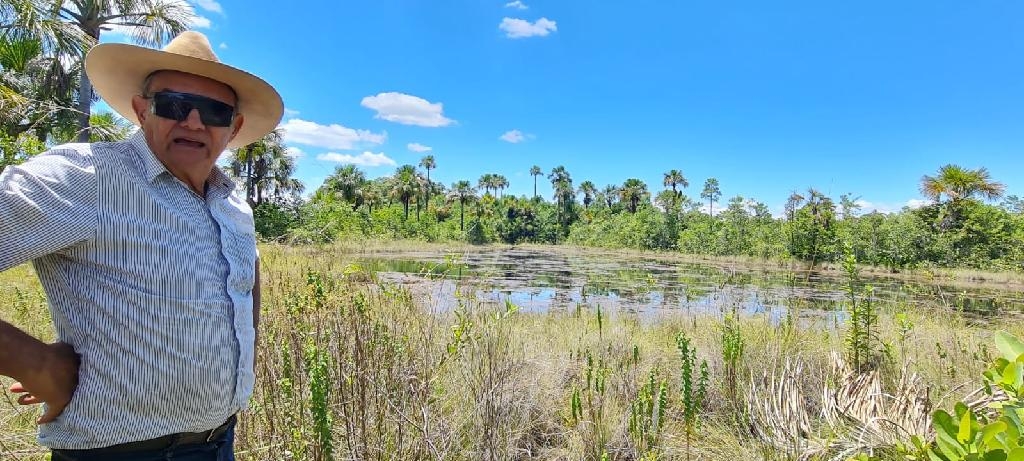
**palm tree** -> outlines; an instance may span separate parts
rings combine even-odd
[[[134,126],[128,121],[116,113],[110,112],[91,113],[90,119],[91,133],[90,142],[112,142],[121,141],[127,139],[134,130]]]
[[[77,113],[74,108],[75,83],[81,70],[79,65],[67,65],[69,60],[55,54],[47,53],[42,39],[29,36],[10,36],[0,35],[0,129],[7,137],[16,138],[24,133],[31,133],[41,142],[47,142],[55,130],[73,133]]]
[[[785,207],[785,211],[787,218],[787,220],[792,221],[794,218],[796,209],[798,208],[805,198],[805,197],[795,191],[792,191],[791,194],[787,200]]]
[[[50,56],[83,56],[96,41],[88,36],[77,26],[63,19],[60,10],[64,3],[51,0],[8,0],[0,4],[0,36],[15,41],[25,39],[39,40],[44,52]]]
[[[713,203],[719,199],[721,195],[721,191],[719,187],[719,181],[715,178],[708,178],[704,184],[704,188],[701,194],[702,198],[709,200],[709,215],[713,215]]]
[[[819,191],[813,188],[808,188],[807,206],[814,221],[814,222],[824,227],[830,226],[834,217],[834,204],[831,198]]]
[[[574,200],[575,194],[571,177],[565,167],[560,165],[552,169],[548,177],[552,184],[554,191],[554,198],[557,204],[558,218],[561,223],[563,218],[568,215]]]
[[[611,184],[606,186],[603,190],[604,197],[607,203],[607,207],[610,208],[614,205],[615,201],[619,194],[619,190],[617,186]]]
[[[111,142],[122,141],[128,138],[135,129],[131,122],[112,112],[91,113],[90,119],[91,133],[89,142]],[[77,138],[78,133],[77,116],[55,126],[49,134],[50,139],[57,143],[67,143],[74,142]]]
[[[419,191],[414,197],[416,205],[416,218],[419,222],[420,216],[421,206],[424,206],[424,197],[429,196],[430,192],[430,184],[427,178],[417,172],[416,176],[418,191]]]
[[[367,206],[368,212],[372,214],[374,207],[382,203],[385,195],[382,191],[381,183],[376,181],[368,182],[361,188],[360,193],[363,203]]]
[[[634,178],[630,178],[625,181],[620,191],[620,198],[623,202],[627,202],[630,213],[635,213],[638,208],[639,202],[647,197],[648,195],[647,185],[641,180]]]
[[[991,180],[990,174],[987,169],[983,167],[976,170],[966,169],[956,165],[948,164],[939,169],[938,175],[933,177],[926,175],[922,177],[920,189],[922,194],[930,200],[940,203],[944,194],[950,202],[956,202],[962,200],[973,199],[979,196],[988,200],[997,200],[1005,194],[1005,185],[1001,183]]]
[[[404,207],[404,219],[408,220],[409,208],[410,203],[417,194],[420,189],[419,182],[419,175],[412,165],[403,165],[397,169],[395,174],[391,180],[391,195],[403,203]]]
[[[353,164],[346,165],[337,167],[334,173],[324,180],[324,187],[330,192],[337,195],[343,200],[352,204],[352,209],[356,210],[366,199],[363,188],[366,182],[365,174]]]
[[[673,169],[666,173],[664,173],[664,179],[663,183],[665,187],[670,187],[677,197],[682,193],[677,190],[677,186],[681,186],[685,189],[689,184],[687,180],[683,175],[681,171]]]
[[[430,187],[431,183],[430,176],[430,171],[436,168],[436,163],[433,155],[426,155],[420,160],[419,166],[424,168],[427,172],[426,179],[428,187],[426,187],[426,208],[429,212],[429,208],[430,196],[432,187]]]
[[[555,198],[560,203],[566,196],[565,192],[568,191],[570,196],[574,195],[572,187],[572,180],[570,175],[564,166],[556,166],[547,177],[552,183],[553,188],[556,189]]]
[[[194,18],[194,13],[187,4],[179,0],[52,0],[53,11],[59,11],[59,17],[76,26],[95,43],[99,42],[101,32],[115,27],[124,28],[135,43],[145,46],[160,46],[187,29]],[[89,119],[93,94],[91,83],[86,73],[81,71],[78,92],[78,106],[80,131],[78,141],[85,142],[89,141]]]
[[[264,202],[265,196],[269,196],[275,199],[281,199],[288,193],[301,192],[304,187],[300,182],[292,178],[295,171],[295,160],[287,155],[287,151],[283,143],[282,133],[279,129],[275,129],[259,140],[246,146],[236,149],[230,158],[230,168],[233,175],[243,180],[247,200],[251,206],[256,207]]]
[[[534,182],[534,195],[535,200],[537,197],[537,177],[543,174],[542,170],[539,166],[535,165],[530,168],[530,175],[533,176]]]
[[[476,190],[473,189],[469,181],[462,180],[452,184],[452,187],[447,196],[449,202],[458,201],[460,205],[460,231],[464,230],[464,208],[466,203],[475,199],[476,197]]]
[[[975,170],[966,169],[956,165],[948,164],[940,168],[938,174],[934,177],[926,175],[922,177],[920,189],[923,195],[940,205],[944,213],[941,223],[943,229],[950,229],[955,223],[959,222],[964,202],[974,200],[978,197],[988,200],[997,200],[1005,194],[1005,185],[992,180],[990,174],[987,169],[983,167]],[[944,203],[941,201],[943,194],[949,199]]]
[[[485,194],[489,193],[490,189],[493,188],[494,182],[494,174],[487,173],[481,176],[478,180],[477,187],[480,189],[484,190]]]
[[[499,199],[503,194],[503,190],[509,186],[509,182],[505,176],[498,174],[492,175],[492,185],[495,190],[499,193]]]
[[[589,208],[589,206],[593,201],[597,193],[597,189],[593,182],[588,180],[582,182],[579,188],[579,193],[583,195],[583,201],[586,208]]]

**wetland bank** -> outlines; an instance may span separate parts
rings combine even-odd
[[[802,273],[754,264],[691,260],[648,254],[540,247],[482,247],[388,244],[357,251],[346,248],[263,245],[265,309],[259,345],[258,383],[251,409],[239,420],[239,459],[845,459],[860,452],[895,460],[915,433],[928,438],[931,411],[951,407],[983,384],[980,374],[997,355],[992,332],[1003,329],[1022,336],[1020,290],[988,288],[973,290],[903,277],[850,277],[838,271]],[[43,337],[50,337],[44,299],[27,266],[0,275],[3,316]],[[32,413],[9,402],[0,409],[0,450],[6,459],[44,459],[33,443]],[[865,395],[849,384],[851,376],[862,376],[883,392]],[[853,303],[862,319],[852,326]],[[899,427],[876,422],[899,421]]]

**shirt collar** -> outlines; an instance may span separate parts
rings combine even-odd
[[[165,167],[153,153],[147,143],[143,131],[139,128],[135,133],[130,136],[128,140],[129,145],[139,154],[146,180],[151,183],[159,176],[164,173],[170,174]],[[225,197],[234,191],[236,187],[236,183],[224,173],[220,167],[214,165],[210,176],[207,181],[207,194],[214,193],[216,196]]]
[[[161,174],[167,172],[166,168],[155,156],[152,152],[147,143],[143,131],[140,129],[129,137],[128,142],[134,151],[139,154],[139,157],[142,162],[143,172],[147,181],[152,182]]]
[[[235,182],[231,179],[223,171],[220,167],[215,165],[207,182],[208,189],[207,194],[213,193],[215,196],[222,197],[226,197],[232,193],[235,190],[236,186]]]

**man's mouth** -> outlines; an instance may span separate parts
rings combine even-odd
[[[173,140],[174,144],[192,148],[202,148],[206,145],[199,141],[187,138],[176,138]]]

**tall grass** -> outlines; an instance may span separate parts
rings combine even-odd
[[[521,313],[513,303],[479,300],[473,295],[489,287],[445,278],[445,271],[452,261],[424,272],[457,295],[457,307],[442,311],[431,290],[412,290],[380,281],[345,254],[279,246],[262,248],[264,309],[257,353],[257,384],[250,408],[240,416],[237,440],[239,460],[411,459],[476,460],[547,459],[629,460],[680,459],[827,459],[864,440],[856,424],[840,417],[833,421],[824,417],[837,395],[853,395],[833,357],[847,348],[848,323],[814,322],[801,318],[780,323],[762,315],[722,318],[679,312],[641,314],[602,309],[587,304],[558,306],[545,313]],[[912,373],[933,406],[955,401],[981,385],[980,374],[990,359],[990,330],[1003,327],[1020,336],[1024,327],[1010,317],[973,321],[940,304],[912,310],[898,300],[874,300],[870,337],[890,347],[907,365],[877,368],[881,392],[895,394]],[[25,266],[0,275],[0,316],[45,339],[53,338],[41,290]],[[45,459],[45,452],[34,445],[32,410],[19,407],[8,397],[0,400],[0,459]],[[896,430],[887,440],[910,440]],[[737,407],[750,414],[737,419]]]

